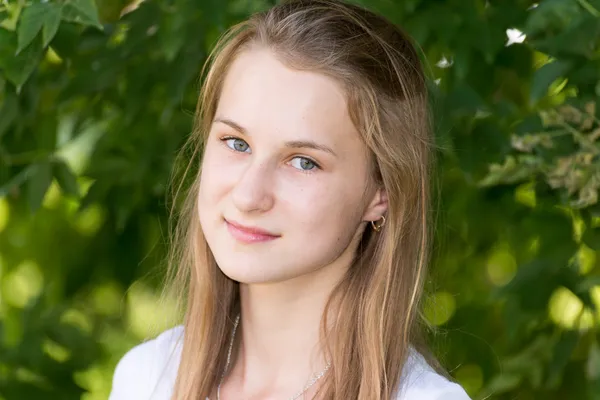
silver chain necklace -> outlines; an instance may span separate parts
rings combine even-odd
[[[220,400],[220,389],[224,379],[228,371],[231,359],[231,355],[236,332],[240,319],[239,313],[236,318],[231,336],[227,357],[226,363],[221,379],[217,388],[217,400]],[[328,362],[324,370],[319,373],[312,378],[302,390],[295,395],[288,400],[296,400],[301,396],[320,379],[324,376],[331,366],[331,362]]]

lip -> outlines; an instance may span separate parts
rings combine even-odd
[[[281,236],[272,233],[266,230],[256,227],[243,225],[239,223],[225,219],[227,226],[228,230],[233,237],[239,241],[246,243],[256,243],[270,241],[276,239]]]

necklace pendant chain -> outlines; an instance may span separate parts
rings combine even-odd
[[[226,363],[221,379],[217,388],[217,400],[221,400],[220,397],[220,390],[221,386],[230,366],[232,350],[236,332],[240,319],[240,314],[238,314],[235,321],[231,336],[228,350]],[[295,395],[289,398],[289,400],[297,400],[301,396],[311,387],[324,376],[331,366],[329,361],[323,371],[313,377],[303,389]]]

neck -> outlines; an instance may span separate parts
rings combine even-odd
[[[321,340],[321,320],[328,300],[332,290],[342,277],[346,269],[335,265],[330,265],[305,276],[301,276],[289,281],[266,284],[240,284],[241,318],[237,333],[240,344],[236,355],[232,355],[232,364],[226,380],[229,387],[234,387],[239,398],[288,398],[303,389],[309,380],[324,370],[328,362],[323,350]]]

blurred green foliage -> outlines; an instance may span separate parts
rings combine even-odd
[[[129,347],[177,322],[172,304],[157,301],[166,243],[166,191],[176,154],[191,127],[201,65],[217,36],[228,26],[271,4],[266,0],[148,0],[140,4],[119,0],[0,0],[0,399],[102,399],[108,397],[114,365]],[[365,0],[360,2],[401,24],[419,42],[431,79],[439,153],[440,215],[434,266],[425,315],[438,328],[434,346],[453,375],[475,399],[600,399],[600,201],[600,0],[449,0]]]

